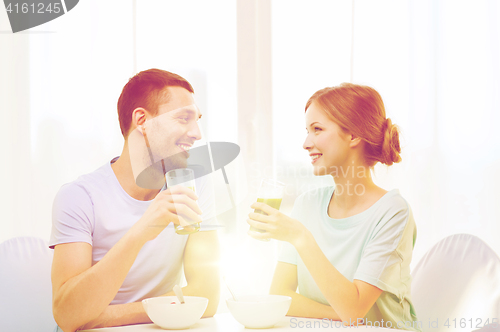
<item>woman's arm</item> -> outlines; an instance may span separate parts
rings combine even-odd
[[[352,282],[342,275],[330,262],[326,257],[314,239],[311,233],[306,231],[302,240],[297,242],[296,249],[309,272],[328,302],[338,314],[342,321],[356,322],[360,319],[362,319],[374,304],[383,291],[372,285],[356,279]]]
[[[317,302],[297,293],[296,291],[298,282],[297,281],[297,265],[282,262],[278,262],[275,271],[270,291],[271,294],[290,296],[293,299],[287,315],[291,316],[313,318],[326,318],[334,320],[340,320],[340,318],[335,312],[331,306]]]
[[[330,262],[326,257],[310,232],[300,222],[285,215],[263,203],[255,203],[250,207],[264,211],[268,215],[250,213],[248,223],[253,226],[266,232],[261,233],[249,231],[249,235],[257,239],[273,238],[291,243],[295,248],[318,287],[334,311],[342,321],[353,323],[359,318],[363,318],[378,298],[382,292],[379,288],[359,280],[350,281],[341,274]]]

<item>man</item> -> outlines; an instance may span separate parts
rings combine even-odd
[[[179,224],[181,219],[199,222],[205,219],[206,212],[213,209],[213,198],[207,185],[197,178],[197,195],[189,189],[178,186],[164,190],[143,188],[137,185],[134,177],[128,144],[129,135],[136,129],[142,130],[148,121],[161,116],[165,126],[163,143],[170,156],[165,164],[166,170],[186,167],[189,147],[202,137],[197,121],[202,116],[194,105],[193,89],[187,81],[178,75],[157,69],[152,69],[137,73],[124,87],[118,102],[118,110],[121,130],[125,140],[122,154],[97,170],[63,186],[55,198],[53,210],[53,227],[49,245],[54,251],[52,270],[53,310],[55,320],[64,332],[90,328],[125,325],[150,322],[140,301],[145,298],[164,295],[173,295],[172,288],[180,280],[182,264],[187,284],[182,290],[185,295],[201,296],[210,299],[204,317],[215,315],[219,299],[219,245],[216,231],[202,231],[188,235],[177,235],[172,226]]]

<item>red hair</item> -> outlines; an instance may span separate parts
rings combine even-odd
[[[153,115],[157,113],[159,105],[168,101],[169,96],[168,92],[165,88],[172,86],[182,87],[194,94],[194,89],[187,80],[176,74],[166,71],[158,69],[149,69],[138,73],[134,77],[130,78],[128,82],[124,87],[119,98],[117,105],[120,126],[123,137],[127,137],[130,129],[132,118],[132,114],[135,109],[141,107],[145,109]]]
[[[319,106],[330,115],[337,124],[346,132],[351,133],[357,137],[361,138],[364,143],[364,155],[365,161],[370,167],[375,165],[378,162],[388,165],[402,161],[400,154],[399,130],[386,115],[385,108],[380,94],[373,88],[366,86],[347,83],[343,83],[335,87],[330,87],[319,90],[310,97],[305,107],[306,111],[313,102]]]

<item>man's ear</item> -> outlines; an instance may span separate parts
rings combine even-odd
[[[143,108],[138,107],[140,108],[133,109],[135,110],[132,113],[132,122],[133,128],[139,128],[141,133],[144,134],[144,125],[147,119],[147,111]]]

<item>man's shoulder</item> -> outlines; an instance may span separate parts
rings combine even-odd
[[[91,192],[96,190],[100,190],[109,186],[110,176],[112,174],[112,170],[110,164],[106,162],[106,164],[89,173],[81,175],[76,179],[70,182],[63,184],[59,190],[58,196],[69,196],[71,197],[80,196],[84,194],[91,196]]]

